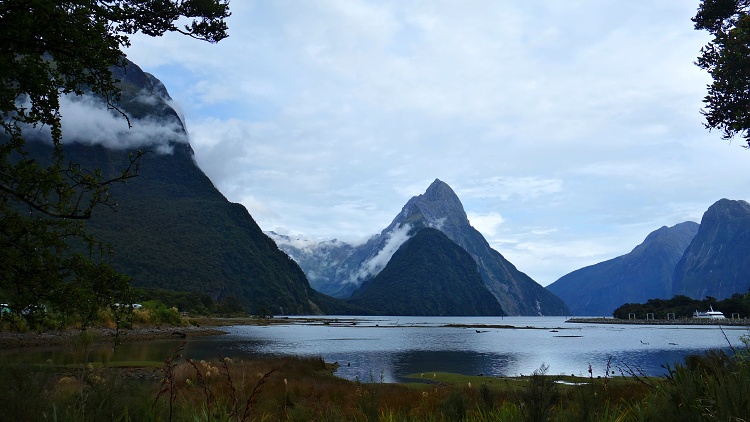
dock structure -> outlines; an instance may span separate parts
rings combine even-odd
[[[565,321],[568,323],[608,324],[639,325],[705,325],[728,326],[750,326],[750,318],[714,319],[690,318],[682,318],[676,319],[673,317],[670,319],[638,319],[634,318],[630,319],[608,318],[602,317],[595,317],[593,318],[570,318]]]

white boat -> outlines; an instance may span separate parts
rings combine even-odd
[[[696,310],[693,315],[694,318],[715,319],[725,319],[725,317],[722,312],[713,310],[712,306],[710,306],[708,311],[704,312],[700,312]]]

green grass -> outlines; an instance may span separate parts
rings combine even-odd
[[[436,372],[410,375],[414,382],[402,384],[385,384],[375,377],[367,382],[348,381],[334,376],[335,367],[319,358],[277,357],[245,360],[219,359],[198,362],[184,359],[179,348],[160,362],[143,360],[54,363],[54,358],[45,363],[25,364],[1,361],[0,382],[5,391],[0,397],[0,412],[5,420],[38,420],[75,421],[83,420],[160,421],[445,421],[696,421],[710,420],[727,421],[747,420],[750,413],[750,362],[744,352],[732,358],[717,352],[691,358],[671,369],[667,377],[642,379],[631,377],[589,378],[546,374],[544,365],[531,376],[505,378]]]

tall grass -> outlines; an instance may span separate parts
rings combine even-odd
[[[750,421],[750,366],[743,352],[731,358],[721,351],[712,351],[705,354],[687,357],[684,364],[678,364],[673,367],[668,367],[668,374],[665,378],[645,400],[642,407],[638,409],[646,420],[657,416],[666,421]]]
[[[632,377],[613,377],[576,379],[583,385],[561,385],[555,382],[562,377],[548,375],[544,365],[528,377],[508,381],[485,377],[483,382],[438,381],[432,384],[386,384],[374,376],[368,382],[343,380],[334,376],[332,367],[319,358],[275,357],[242,361],[221,357],[208,361],[195,361],[183,358],[181,346],[158,367],[117,368],[105,358],[98,362],[89,360],[86,338],[77,345],[72,345],[67,360],[27,366],[3,361],[0,382],[4,388],[0,398],[0,414],[3,420],[36,421],[420,421],[689,421],[733,421],[750,420],[750,359],[745,351],[730,357],[720,351],[689,357],[684,363],[669,367],[667,376],[644,383]]]

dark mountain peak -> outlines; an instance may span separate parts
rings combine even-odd
[[[447,221],[449,225],[460,226],[468,226],[469,223],[461,201],[449,185],[437,179],[428,187],[425,193],[411,198],[404,207],[401,216],[396,219],[403,219],[407,220],[399,223],[410,223],[419,226],[424,225],[430,227],[434,227],[441,228]]]
[[[166,87],[160,80],[153,75],[147,72],[143,72],[149,80],[151,89],[157,96],[163,100],[168,102],[173,100],[170,96]]]
[[[746,258],[746,252],[750,246],[750,204],[742,200],[721,199],[709,207],[703,216],[698,232],[675,269],[674,276],[673,292],[698,299],[708,296],[712,296],[721,299],[728,297],[735,293],[746,293],[750,284],[746,275],[750,273],[750,262]]]
[[[129,150],[138,148],[148,152],[142,157],[139,176],[123,184],[112,184],[109,191],[118,201],[117,213],[105,207],[97,207],[93,216],[85,221],[87,233],[112,248],[111,266],[130,277],[134,286],[192,292],[231,304],[235,308],[255,312],[264,309],[276,313],[308,314],[322,311],[317,305],[337,306],[334,302],[312,290],[302,270],[264,234],[243,206],[228,202],[196,164],[183,126],[176,111],[171,107],[167,90],[159,80],[128,61],[125,66],[112,68],[122,94],[115,104],[138,130],[105,132],[104,138],[92,120],[100,118],[98,112],[78,131],[82,134],[65,144],[65,159],[89,169],[100,169],[104,177],[115,177],[130,164]],[[51,145],[43,142],[29,142],[30,152],[34,157],[51,157]],[[92,100],[83,102],[86,107],[106,109],[105,101],[89,93]],[[111,120],[102,118],[101,122],[111,124]]]
[[[685,221],[685,222],[677,224],[671,227],[675,231],[683,232],[681,231],[697,231],[699,227],[699,224],[695,222],[691,221]]]
[[[699,224],[689,221],[670,227],[664,226],[650,233],[643,242],[634,248],[630,253],[574,271],[562,277],[547,287],[551,291],[563,299],[575,315],[595,315],[602,316],[611,315],[616,308],[627,302],[643,302],[652,298],[671,298],[672,284],[672,274],[677,263],[696,235],[699,229]]]
[[[171,105],[172,99],[163,83],[153,75],[143,71],[139,66],[127,59],[124,65],[112,67],[113,77],[119,81],[118,86],[121,91],[121,95],[116,105],[134,119],[155,119],[178,126],[181,132],[185,132],[184,125],[181,117]],[[187,138],[180,141],[187,142]]]
[[[419,195],[426,201],[433,202],[439,201],[456,202],[460,202],[458,197],[449,185],[436,178],[431,185],[427,189],[423,195]]]
[[[434,248],[442,241],[434,239],[442,236],[465,251],[474,261],[467,272],[478,272],[484,284],[505,312],[511,315],[568,315],[569,311],[562,301],[515,267],[498,252],[494,250],[479,232],[470,225],[460,200],[450,186],[436,178],[423,194],[412,197],[388,227],[362,245],[347,248],[329,249],[323,252],[321,247],[307,259],[298,258],[303,256],[300,249],[286,242],[279,242],[279,246],[300,262],[313,287],[324,293],[341,298],[350,297],[357,288],[364,288],[387,267],[391,272],[400,267],[390,264],[397,251],[419,233],[419,237],[407,248],[413,248],[425,236],[433,238],[428,243]],[[445,272],[441,262],[427,264],[419,270],[433,269],[419,273],[427,280],[441,276],[440,272]],[[433,232],[424,228],[436,229],[443,233],[438,236]],[[413,271],[406,264],[403,271]],[[394,290],[390,291],[391,296],[396,295]]]
[[[519,271],[498,252],[492,249],[489,244],[479,232],[471,226],[461,201],[449,185],[437,178],[423,194],[411,198],[386,231],[390,231],[408,224],[412,226],[412,232],[424,227],[430,227],[440,230],[452,241],[468,252],[475,260],[479,267],[479,272],[488,288],[496,298],[505,311],[513,315],[565,315],[568,311],[564,303],[525,274]]]
[[[688,243],[684,245],[683,251],[688,246],[689,242],[695,235],[698,232],[699,224],[691,221],[687,221],[670,227],[664,226],[650,233],[641,244],[637,246],[633,249],[632,253],[636,253],[654,246],[658,244],[667,244],[677,242],[683,242],[687,239]]]
[[[743,200],[731,200],[724,198],[712,204],[704,214],[702,222],[709,222],[726,219],[742,219],[747,218],[750,214],[750,204]]]
[[[664,236],[668,233],[669,228],[667,226],[663,226],[658,229],[651,232],[640,245],[637,246],[636,249],[641,246],[657,240],[658,239]]]

